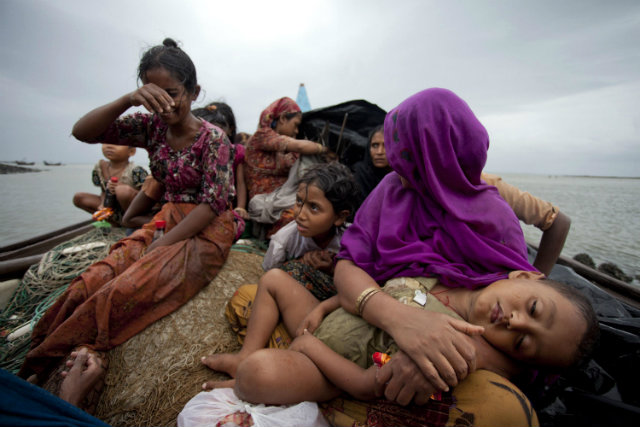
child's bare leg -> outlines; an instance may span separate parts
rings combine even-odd
[[[291,335],[294,335],[296,328],[305,317],[319,302],[314,296],[284,271],[277,269],[271,269],[261,277],[253,307],[247,326],[247,334],[241,350],[237,353],[216,354],[201,358],[202,362],[213,370],[224,372],[234,377],[239,363],[252,353],[265,347],[281,316],[287,329]]]
[[[255,352],[245,359],[238,367],[234,391],[240,399],[253,403],[274,404],[274,405],[298,403],[304,401],[324,401],[332,399],[340,394],[340,390],[333,386],[306,355],[295,351],[275,349],[262,349]]]
[[[105,370],[99,357],[95,354],[89,352],[87,348],[82,348],[75,353],[75,358],[67,364],[70,369],[62,372],[64,379],[60,386],[59,397],[74,405],[79,407],[81,403],[90,391],[94,388],[101,377],[105,374]]]
[[[79,192],[74,195],[73,200],[73,204],[77,207],[86,211],[90,213],[93,213],[98,210],[102,202],[101,197],[97,195],[83,192]]]

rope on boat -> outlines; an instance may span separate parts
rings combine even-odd
[[[72,280],[93,263],[107,256],[110,246],[125,236],[123,228],[97,228],[57,246],[45,254],[39,263],[31,266],[24,276],[6,308],[0,314],[0,367],[14,373],[18,371],[30,346],[32,329],[46,311],[66,289]],[[14,333],[10,340],[9,335]]]

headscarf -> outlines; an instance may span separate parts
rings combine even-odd
[[[375,133],[381,132],[382,128],[370,136],[363,160],[356,163],[353,167],[355,177],[360,189],[362,197],[361,200],[365,199],[380,182],[386,174],[390,172],[390,168],[387,167],[383,168],[375,167],[372,160],[371,153],[371,141]]]
[[[258,129],[268,127],[266,128],[271,128],[271,124],[274,120],[278,120],[280,116],[284,114],[301,112],[300,108],[294,100],[288,97],[282,97],[271,104],[261,113],[259,123]]]
[[[353,225],[345,232],[339,257],[352,261],[380,283],[392,277],[437,277],[446,286],[463,286],[473,289],[507,277],[508,272],[515,270],[536,271],[528,262],[525,240],[519,222],[511,208],[500,196],[496,188],[481,182],[480,175],[486,161],[489,140],[487,132],[466,103],[452,92],[444,89],[428,89],[409,98],[387,114],[385,121],[385,150],[393,171],[383,179],[358,211]],[[404,188],[400,179],[402,175],[413,188]]]

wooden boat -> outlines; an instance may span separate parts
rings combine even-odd
[[[32,265],[38,263],[44,254],[57,245],[81,234],[88,232],[91,228],[92,220],[87,220],[60,229],[12,244],[0,247],[0,281],[22,277],[28,268]]]
[[[63,164],[60,162],[51,162],[43,161],[44,165],[49,166],[60,166]]]
[[[19,161],[15,161],[15,164],[20,165],[27,166],[31,166],[35,165],[35,162]]]
[[[181,309],[157,322],[128,341],[110,351],[110,379],[96,415],[114,425],[133,425],[133,419],[140,425],[166,425],[174,423],[177,413],[186,401],[179,393],[192,396],[199,391],[199,385],[213,376],[196,361],[206,353],[237,350],[237,342],[223,316],[226,302],[239,284],[256,283],[261,273],[261,257],[252,253],[241,254],[233,249],[229,258],[216,279]],[[537,414],[545,416],[542,425],[634,425],[640,417],[640,394],[635,391],[639,379],[640,347],[640,289],[606,275],[562,255],[551,276],[559,272],[575,276],[581,283],[586,281],[593,299],[607,308],[600,317],[604,342],[591,365],[575,378],[562,378],[555,383],[554,402],[546,402],[551,411],[545,414],[543,406]],[[366,131],[371,125],[363,121],[360,132],[345,128],[345,122],[350,126],[359,118],[354,107],[373,108],[362,103],[346,103],[330,116],[316,110],[305,113],[313,126],[300,126],[305,135],[320,136],[324,144],[341,153],[341,160],[356,158],[366,145]],[[30,256],[38,259],[58,234],[70,233],[57,242],[63,241],[88,229],[90,220],[26,241],[0,248],[0,263],[21,260],[24,265]],[[194,316],[193,313],[206,313],[206,316]],[[149,390],[159,393],[150,397]],[[150,366],[141,371],[139,366]],[[160,374],[151,371],[154,366]]]

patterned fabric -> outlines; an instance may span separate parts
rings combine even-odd
[[[521,227],[512,209],[500,196],[496,188],[483,183],[480,176],[486,160],[489,141],[487,132],[466,103],[452,92],[444,89],[428,89],[409,98],[387,114],[384,126],[386,155],[394,172],[388,174],[373,191],[357,212],[354,223],[343,235],[340,258],[351,260],[379,283],[394,277],[438,277],[444,285],[477,288],[507,277],[508,273],[515,270],[537,271],[528,261],[526,245]],[[402,184],[401,177],[409,183],[408,189]]]
[[[236,333],[239,343],[242,344],[246,336],[247,326],[248,322],[256,295],[258,285],[254,284],[240,286],[226,305],[225,314],[230,323],[232,330]],[[268,348],[286,349],[290,346],[292,339],[283,323],[279,322],[272,334],[267,345]]]
[[[314,295],[319,301],[323,301],[337,294],[337,292],[331,276],[308,265],[299,260],[291,260],[284,263],[281,269],[286,272]]]
[[[370,401],[361,401],[345,397],[341,397],[319,404],[324,416],[332,426],[344,427],[363,426],[372,427],[395,426],[428,427],[449,426],[502,427],[525,426],[534,427],[539,425],[537,415],[526,396],[511,382],[495,373],[485,370],[478,370],[469,375],[451,392],[442,394],[441,401],[429,400],[427,404],[420,406],[413,405],[403,406],[381,399]]]
[[[263,128],[271,128],[272,122],[278,120],[280,116],[292,113],[300,113],[301,110],[297,103],[292,99],[288,97],[283,97],[271,103],[261,114],[259,121],[258,129]]]
[[[136,166],[134,162],[129,162],[119,177],[118,184],[128,185],[139,191],[148,175],[147,171],[142,166]],[[103,192],[106,191],[107,185],[110,177],[104,177],[101,165],[102,161],[99,161],[94,167],[92,174],[92,183],[96,186],[100,187]]]
[[[168,127],[157,114],[136,113],[117,119],[104,134],[91,141],[140,147],[148,151],[151,171],[154,177],[165,185],[164,201],[178,203],[208,203],[218,216],[229,207],[235,194],[234,174],[232,168],[236,149],[220,129],[201,119],[201,127],[192,144],[180,150],[174,150],[166,142]]]
[[[246,145],[246,154],[245,158],[246,166],[245,170],[249,199],[258,194],[270,193],[285,183],[290,169],[299,157],[298,153],[286,152],[288,144],[293,138],[279,134],[272,129],[271,125],[274,120],[278,120],[281,115],[301,111],[298,106],[291,98],[283,97],[274,102],[261,113],[257,132],[250,138]]]
[[[25,378],[32,374],[47,374],[58,362],[60,358],[68,355],[76,346],[86,346],[99,351],[104,351],[121,344],[157,320],[171,313],[184,304],[215,277],[227,258],[234,236],[233,215],[231,211],[226,211],[219,215],[196,235],[167,246],[158,247],[149,253],[145,253],[147,247],[152,242],[156,220],[165,220],[168,233],[198,205],[166,203],[152,221],[130,235],[114,244],[106,258],[93,264],[81,275],[76,278],[49,309],[33,329],[32,346],[18,375]]]
[[[270,193],[285,183],[288,177],[289,171],[299,156],[299,153],[290,152],[286,152],[289,141],[293,139],[287,136],[278,134],[272,128],[262,128],[257,131],[247,143],[246,147],[245,164],[246,162],[245,173],[249,194],[249,198],[259,194]]]

